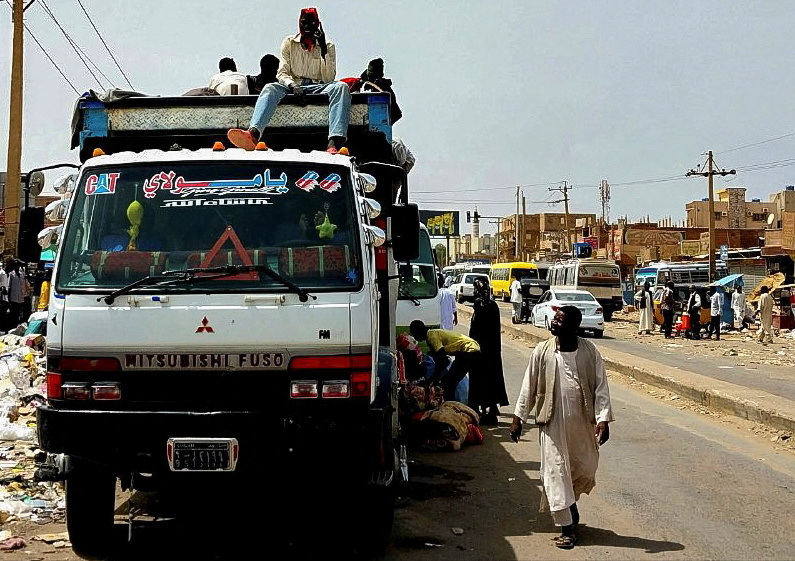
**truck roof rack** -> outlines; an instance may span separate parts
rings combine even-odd
[[[91,95],[78,99],[73,122],[72,148],[80,147],[80,161],[88,160],[95,148],[101,148],[108,154],[120,151],[141,151],[147,149],[167,150],[175,143],[186,149],[210,148],[218,141],[230,146],[225,134],[229,128],[247,128],[258,96],[177,96],[173,97],[139,96],[104,102]],[[274,149],[294,148],[304,151],[325,149],[328,135],[328,97],[323,95],[307,95],[307,106],[298,106],[294,95],[288,95],[281,102],[264,134],[268,146]],[[347,145],[358,161],[391,161],[391,147],[390,94],[380,92],[353,93]]]

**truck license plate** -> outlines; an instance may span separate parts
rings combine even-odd
[[[235,471],[239,449],[237,440],[233,438],[170,438],[167,443],[167,453],[170,469],[174,471],[193,472],[216,471]]]

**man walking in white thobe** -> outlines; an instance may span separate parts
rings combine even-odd
[[[579,515],[576,503],[582,493],[588,494],[595,485],[595,476],[598,465],[599,449],[609,438],[609,422],[613,421],[608,384],[602,357],[592,342],[577,336],[582,317],[580,310],[573,306],[563,306],[555,315],[549,327],[553,337],[539,344],[532,354],[522,385],[511,427],[511,437],[517,443],[522,432],[522,425],[531,410],[535,410],[535,423],[539,425],[541,456],[540,474],[543,485],[541,511],[550,510],[555,525],[561,527],[561,535],[555,538],[555,546],[569,550],[576,544]]]
[[[773,342],[773,331],[772,327],[773,307],[773,298],[769,295],[769,286],[762,286],[760,290],[761,292],[758,303],[758,306],[756,314],[760,314],[761,324],[757,336],[758,341],[764,343]]]

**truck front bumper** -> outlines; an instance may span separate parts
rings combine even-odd
[[[116,411],[64,410],[45,406],[38,409],[38,432],[40,445],[46,452],[66,454],[108,466],[119,474],[132,472],[147,473],[170,473],[165,446],[169,438],[236,438],[241,449],[236,471],[243,473],[262,470],[264,465],[282,465],[313,463],[331,458],[345,459],[345,463],[362,467],[364,472],[382,469],[384,456],[380,449],[389,426],[386,410],[376,408],[362,409],[359,414],[337,415],[309,414],[279,415],[262,411],[226,411],[204,412],[164,411]]]

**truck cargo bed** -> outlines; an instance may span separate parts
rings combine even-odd
[[[85,97],[77,102],[73,147],[80,146],[80,161],[85,161],[98,146],[108,153],[127,150],[168,149],[175,143],[185,149],[210,148],[216,140],[230,146],[225,134],[229,128],[247,128],[258,96],[188,96],[166,97],[140,96],[105,102]],[[283,99],[263,135],[269,147],[276,149],[295,148],[308,151],[325,148],[328,134],[328,97],[323,95],[307,95],[307,106],[297,106],[295,96],[289,95]],[[347,146],[360,161],[389,161],[392,137],[389,110],[390,98],[388,93],[354,93],[352,97]]]

